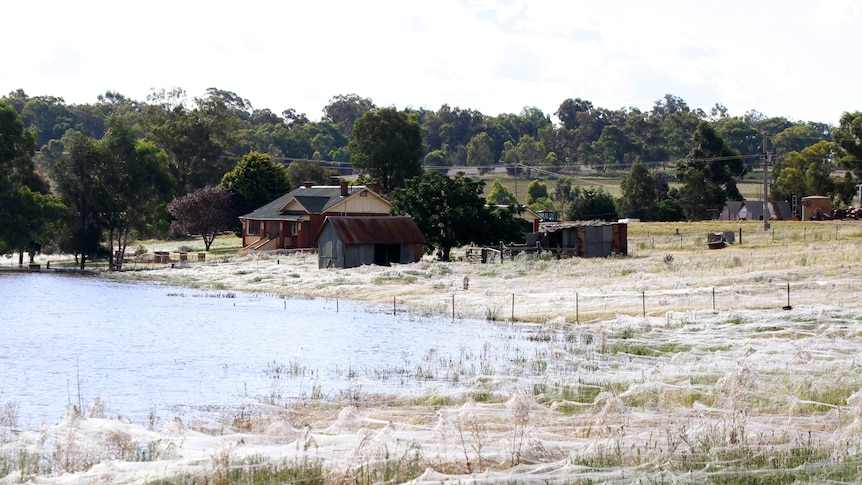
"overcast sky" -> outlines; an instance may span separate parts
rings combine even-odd
[[[552,116],[564,99],[582,98],[608,110],[629,107],[648,110],[668,93],[681,98],[692,108],[708,110],[719,102],[735,117],[754,109],[766,115],[837,125],[842,112],[862,110],[862,65],[858,57],[862,36],[862,0],[700,1],[517,0],[349,1],[324,0],[242,1],[49,1],[9,2],[2,7],[3,56],[0,65],[0,96],[22,87],[29,96],[48,95],[63,97],[68,104],[95,103],[98,95],[110,90],[143,102],[151,89],[182,87],[190,97],[203,95],[209,86],[237,93],[260,109],[267,108],[278,114],[290,107],[316,121],[333,96],[352,93],[370,99],[378,106],[438,109],[444,104],[494,115],[535,107]]]

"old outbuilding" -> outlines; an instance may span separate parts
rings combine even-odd
[[[597,222],[578,223],[559,223],[542,225],[542,232],[538,234],[541,247],[562,255],[582,257],[605,257],[613,255],[627,255],[627,224],[618,222],[614,223]]]
[[[408,216],[374,217],[350,217],[330,216],[325,219],[316,239],[318,250],[319,268],[349,268],[372,264],[386,266],[395,263],[405,264],[419,261],[423,254],[425,239],[414,220]]]

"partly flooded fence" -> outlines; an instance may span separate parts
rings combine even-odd
[[[581,323],[622,315],[647,318],[666,315],[670,312],[727,311],[742,309],[771,309],[787,311],[794,309],[792,284],[787,283],[779,285],[769,284],[755,293],[740,294],[732,287],[713,287],[694,290],[617,291],[606,293],[573,291],[565,297],[545,295],[535,293],[521,294],[511,293],[490,295],[485,290],[481,303],[477,304],[476,299],[467,295],[453,294],[442,298],[430,309],[427,298],[412,300],[408,297],[393,297],[389,306],[380,307],[382,311],[391,314],[432,315],[449,317],[453,320],[466,318],[493,321],[506,321],[545,322],[556,320],[562,323]],[[338,299],[334,299],[336,312],[338,307]]]

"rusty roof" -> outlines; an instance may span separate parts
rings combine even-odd
[[[346,244],[391,244],[414,243],[424,243],[425,239],[414,220],[408,216],[371,216],[367,217],[353,216],[328,216],[317,235],[317,240],[327,225],[331,225],[339,238]]]

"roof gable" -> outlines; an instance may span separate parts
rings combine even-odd
[[[349,192],[346,196],[342,196],[342,186],[302,186],[255,210],[240,217],[240,219],[269,220],[275,220],[284,219],[284,215],[309,214],[320,214],[330,211],[338,211],[337,206],[357,197],[372,197],[380,204],[391,205],[388,201],[372,190],[364,186],[349,186],[345,189]]]

